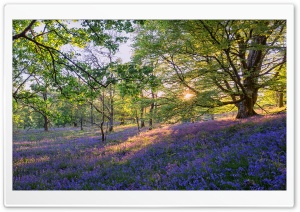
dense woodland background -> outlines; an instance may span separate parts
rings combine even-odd
[[[236,118],[246,118],[258,113],[267,114],[285,109],[286,99],[286,21],[282,20],[86,20],[14,20],[13,26],[13,130],[43,128],[47,132],[50,128],[72,126],[76,127],[99,126],[102,132],[102,140],[105,141],[105,133],[113,131],[116,125],[135,123],[138,129],[145,127],[152,130],[154,123],[172,123],[213,119],[229,112],[235,113]],[[131,61],[123,63],[116,55],[120,46],[131,38],[132,52]]]

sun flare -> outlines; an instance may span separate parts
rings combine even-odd
[[[183,99],[186,100],[187,100],[191,99],[194,95],[190,93],[186,93],[186,95],[185,93]]]

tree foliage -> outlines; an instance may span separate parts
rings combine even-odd
[[[156,60],[162,67],[165,77],[165,85],[170,84],[169,87],[181,85],[196,95],[194,105],[202,107],[211,108],[231,104],[237,105],[239,111],[237,117],[242,118],[255,115],[254,106],[257,100],[258,90],[274,84],[278,77],[282,73],[286,59],[285,35],[286,25],[285,21],[278,20],[270,21],[257,20],[252,21],[224,20],[185,20],[183,21],[148,21],[141,27],[135,43],[136,53],[147,61],[151,61]]]
[[[257,108],[273,105],[282,107],[286,99],[286,21],[282,20],[88,20],[14,20],[13,25],[13,92],[13,119],[15,128],[30,128],[43,127],[47,131],[49,126],[77,126],[79,122],[81,127],[88,124],[101,126],[102,137],[104,137],[104,123],[108,123],[108,131],[113,131],[113,126],[118,123],[135,122],[139,128],[148,123],[148,128],[152,129],[154,122],[172,122],[201,120],[205,114],[219,114],[231,111],[237,111],[237,118],[244,118],[257,114]],[[121,44],[125,43],[129,38],[133,37],[133,54],[130,61],[123,63],[116,55]]]

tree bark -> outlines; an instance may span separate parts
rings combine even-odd
[[[137,109],[136,111],[136,122],[138,130],[139,133],[140,131],[139,119]]]
[[[110,103],[109,108],[110,106],[109,118],[110,116],[109,121],[109,132],[112,132],[113,131],[114,121],[113,122],[114,118],[114,96],[113,92],[114,94],[113,88],[111,83],[109,89],[110,99]]]
[[[114,125],[112,116],[110,116],[109,123],[109,127],[108,131],[111,132],[113,131],[113,125]]]
[[[280,108],[284,106],[283,101],[283,92],[276,92],[277,102],[277,106]]]
[[[14,40],[18,39],[22,37],[25,37],[27,32],[30,30],[31,30],[32,27],[36,21],[37,20],[32,20],[30,24],[20,33],[13,36],[12,39]]]
[[[122,116],[120,120],[120,125],[125,125],[125,120],[123,116],[123,113]]]
[[[44,131],[48,131],[49,130],[49,126],[48,128],[49,124],[49,120],[47,116],[45,115],[43,116],[44,120]]]
[[[154,97],[154,93],[155,92],[151,91],[152,98],[152,102],[150,106],[150,112],[149,110],[150,115],[149,124],[149,130],[152,130],[153,128],[153,112],[155,104],[154,101],[155,95]]]
[[[103,128],[104,122],[101,122],[100,126],[101,134],[101,141],[104,142],[105,142],[105,133]]]
[[[141,111],[140,115],[141,117],[140,118],[141,124],[141,128],[145,127],[145,123],[144,119],[143,115],[144,117],[144,109],[145,108],[141,107]]]
[[[91,125],[92,127],[94,123],[93,110],[93,106],[91,102],[90,107],[90,119]]]
[[[105,134],[103,126],[104,126],[105,117],[104,110],[105,106],[104,99],[105,97],[104,92],[103,90],[102,99],[102,120],[100,124],[101,136],[102,143],[103,142],[105,142]]]
[[[44,131],[48,131],[49,120],[47,114],[45,110],[44,116],[43,114],[44,120]],[[47,92],[47,88],[46,86],[45,90],[42,95],[43,95],[43,99],[45,103],[46,102],[48,98]],[[47,111],[47,103],[46,105],[46,109]]]
[[[81,114],[80,119],[80,129],[83,130],[83,118]]]
[[[256,101],[256,99],[254,102],[253,98],[251,98],[245,97],[247,98],[243,101],[239,103],[238,102],[237,108],[238,106],[238,112],[236,117],[237,119],[250,117],[251,116],[257,115],[257,114],[254,110],[254,105]]]
[[[161,120],[161,118],[157,116],[158,108],[158,103],[156,102],[154,102],[154,109],[153,114],[155,118],[156,116],[156,121],[158,124]],[[155,94],[154,97],[156,100],[158,98],[157,94]]]
[[[140,126],[141,128],[145,127],[144,114],[144,109],[142,101],[141,103],[140,115],[140,119],[141,125]],[[141,90],[140,94],[142,99],[143,99],[143,91]]]
[[[153,128],[153,119],[151,117],[149,120],[149,130],[152,130]]]
[[[123,111],[121,112],[120,125],[125,125],[125,115]],[[124,104],[124,100],[122,96],[122,104]]]
[[[249,53],[247,60],[247,66],[243,73],[244,78],[243,85],[245,89],[244,93],[240,96],[240,98],[245,100],[235,105],[238,107],[238,112],[236,117],[237,119],[241,118],[245,118],[256,115],[258,114],[254,111],[254,106],[257,100],[258,94],[258,76],[261,69],[261,66],[263,58],[262,50],[262,46],[266,45],[266,36],[257,36],[253,38],[253,46],[258,46],[258,47],[250,50]]]

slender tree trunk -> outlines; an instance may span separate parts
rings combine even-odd
[[[144,116],[144,109],[142,101],[141,103],[140,107],[141,105],[140,114],[140,121],[141,125],[140,126],[141,128],[145,127]],[[143,98],[143,91],[142,90],[140,91],[141,99]]]
[[[145,127],[145,123],[144,119],[143,115],[144,117],[144,109],[142,106],[140,116],[141,125],[141,128]]]
[[[43,115],[44,119],[44,131],[48,131],[49,120],[47,115],[45,111],[45,114]],[[43,96],[44,102],[46,102],[48,98],[47,93],[47,88],[46,86],[44,93],[43,91]],[[46,105],[46,111],[47,109],[47,103]]]
[[[154,102],[154,110],[153,114],[156,119],[156,123],[159,123],[161,118],[157,116],[158,107],[158,103],[156,102]],[[158,98],[157,94],[155,94],[154,97],[156,100]]]
[[[44,131],[48,131],[49,129],[48,124],[49,126],[49,120],[47,116],[45,115],[43,116],[44,120]]]
[[[155,104],[154,99],[155,97],[153,91],[151,91],[152,98],[152,102],[150,106],[150,112],[149,110],[150,115],[149,124],[149,130],[152,130],[153,128],[153,112]]]
[[[149,120],[149,130],[152,130],[153,128],[153,119],[151,117]]]
[[[122,116],[120,120],[120,125],[124,125],[125,124],[125,120],[123,116],[123,113]]]
[[[107,131],[111,132],[113,131],[114,123],[114,93],[113,95],[114,91],[111,83],[109,88],[110,100],[109,98],[110,102],[110,106],[109,104],[110,110],[109,116],[110,114],[109,123],[109,130]]]
[[[83,130],[83,117],[81,113],[80,120],[80,129]]]
[[[101,122],[100,126],[101,134],[101,141],[104,142],[105,142],[105,133],[103,128],[104,122]]]
[[[105,134],[107,135],[108,134],[109,126],[109,120],[106,124],[106,130]]]
[[[104,92],[103,90],[102,98],[103,102],[102,100],[102,120],[100,124],[101,134],[101,138],[102,142],[105,142],[105,138],[104,125],[105,118],[104,113],[105,106],[104,99],[105,101],[104,97],[105,98]]]
[[[121,112],[120,125],[124,125],[125,123],[125,115],[123,111]],[[124,104],[124,99],[122,96],[122,104]]]
[[[277,106],[280,108],[284,106],[283,101],[283,92],[276,92],[277,102]]]
[[[110,115],[109,123],[109,127],[108,131],[111,132],[113,131],[113,126],[114,124],[113,119]]]
[[[139,133],[140,131],[139,119],[137,109],[136,111],[136,122],[138,130]]]
[[[93,114],[93,106],[91,102],[90,107],[90,119],[91,125],[92,127],[94,123]]]

